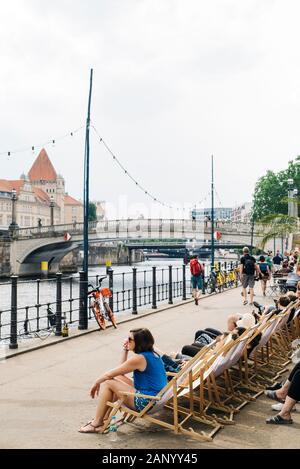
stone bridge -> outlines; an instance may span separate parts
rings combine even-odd
[[[190,249],[193,245],[209,247],[211,239],[211,223],[184,219],[129,219],[127,220],[112,220],[89,223],[89,244],[99,243],[103,246],[124,246],[130,251],[141,249],[160,247],[180,247]],[[28,275],[40,272],[40,262],[45,261],[56,266],[67,254],[81,246],[83,242],[83,223],[75,223],[71,225],[58,225],[51,227],[41,227],[18,229],[9,237],[0,242],[0,259],[2,246],[2,258],[6,260],[5,274]],[[234,248],[251,245],[251,225],[243,223],[217,222],[214,229],[220,233],[220,239],[216,244],[216,248]],[[261,243],[261,237],[258,226],[253,230],[253,247],[259,247]],[[276,249],[282,249],[282,240],[278,239],[274,241]],[[273,240],[265,249],[275,249]],[[9,267],[7,262],[9,257]]]

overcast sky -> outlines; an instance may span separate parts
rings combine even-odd
[[[279,170],[300,153],[300,63],[299,32],[300,2],[296,0],[145,0],[11,0],[1,3],[0,30],[1,71],[0,76],[0,152],[29,147],[60,136],[85,124],[87,107],[90,68],[94,69],[92,119],[99,132],[127,169],[147,189],[163,201],[180,206],[193,204],[207,196],[210,186],[210,163],[212,153],[215,158],[215,179],[218,196],[224,207],[251,200],[256,180],[269,169]],[[111,213],[133,215],[141,212],[153,216],[158,214],[150,200],[124,175],[91,132],[91,198],[109,201]],[[72,138],[68,138],[46,148],[57,171],[65,177],[67,190],[73,197],[82,198],[83,184],[84,130]],[[37,150],[1,157],[0,178],[12,179],[28,172],[37,154]]]

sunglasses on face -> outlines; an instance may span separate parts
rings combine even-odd
[[[135,340],[131,337],[128,337],[128,341],[131,342]]]

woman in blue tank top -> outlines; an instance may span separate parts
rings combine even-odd
[[[154,350],[154,339],[151,333],[148,329],[143,328],[131,330],[127,340],[124,341],[123,348],[122,364],[118,367],[107,372],[96,380],[89,393],[93,399],[97,396],[99,397],[95,418],[79,429],[80,433],[101,433],[105,418],[109,413],[111,409],[106,402],[113,402],[122,398],[125,405],[132,409],[139,411],[143,410],[148,404],[151,399],[143,396],[154,396],[162,390],[167,384],[167,378],[163,362],[158,354]],[[133,380],[125,376],[133,371]],[[133,352],[132,356],[128,358],[128,352]],[[121,394],[128,391],[129,395]]]

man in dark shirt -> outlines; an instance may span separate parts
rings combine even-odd
[[[243,304],[245,305],[248,303],[247,298],[247,288],[249,285],[250,295],[250,305],[253,305],[254,290],[255,276],[258,276],[259,273],[255,258],[249,254],[249,248],[244,246],[243,251],[243,255],[240,260],[240,271],[243,290],[243,294],[244,300]]]
[[[273,263],[275,272],[279,270],[282,262],[283,260],[282,255],[281,257],[280,252],[281,251],[277,250],[276,254],[273,258]]]

